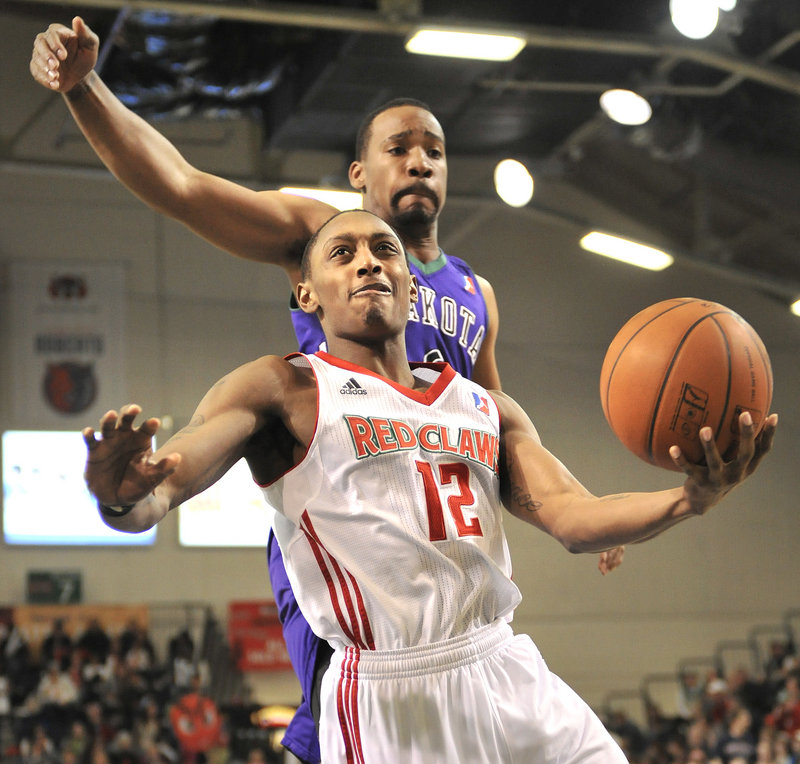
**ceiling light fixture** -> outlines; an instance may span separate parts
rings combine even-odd
[[[504,61],[512,60],[527,44],[526,39],[519,36],[456,31],[444,29],[424,28],[416,31],[407,41],[405,47],[411,53],[483,60]]]
[[[716,0],[670,0],[670,13],[673,24],[680,33],[691,39],[703,39],[709,36],[716,28],[719,18],[720,3]]]
[[[624,125],[641,125],[649,121],[652,115],[652,108],[647,100],[636,92],[626,89],[617,88],[608,90],[601,94],[599,101],[602,109],[612,120]]]
[[[497,194],[508,205],[514,207],[522,207],[528,204],[534,194],[534,180],[523,163],[513,159],[504,159],[497,164],[494,171],[494,181]]]
[[[796,301],[791,304],[790,308],[791,312],[795,315],[800,316],[800,299],[797,299]]]
[[[353,209],[360,209],[363,204],[363,198],[361,193],[353,191],[346,191],[330,189],[295,187],[283,187],[278,190],[284,193],[313,198],[328,204],[342,211]]]
[[[655,271],[663,270],[673,264],[674,259],[671,255],[655,248],[616,236],[596,231],[592,231],[580,239],[580,246],[585,250],[639,267]]]

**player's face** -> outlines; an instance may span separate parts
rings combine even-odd
[[[410,228],[421,228],[433,226],[446,200],[447,170],[443,130],[431,112],[414,106],[399,106],[381,113],[374,120],[364,156],[350,166],[350,179],[353,186],[365,192],[364,207],[388,222],[402,233]]]
[[[382,338],[404,332],[411,300],[416,300],[416,285],[409,271],[402,244],[389,226],[374,215],[363,211],[354,211],[339,215],[321,228],[311,252],[309,277],[298,286],[297,300],[305,312],[317,312],[329,341],[332,336],[357,340]]]

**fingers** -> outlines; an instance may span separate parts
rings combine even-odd
[[[178,466],[182,458],[181,454],[177,453],[169,454],[151,465],[154,471],[160,475],[162,480],[172,474]]]
[[[66,44],[68,40],[75,37],[75,33],[69,28],[60,24],[51,24],[46,31],[36,36],[30,67],[33,77],[39,82],[53,89],[58,89],[60,82],[59,70],[60,62],[66,60],[68,56]]]
[[[767,453],[771,450],[773,440],[778,422],[778,415],[773,413],[766,418],[759,433],[755,440],[754,449],[754,453],[747,467],[748,475],[753,472]]]
[[[85,443],[89,451],[93,450],[99,443],[95,436],[95,430],[91,427],[86,427],[81,431]]]
[[[724,463],[714,440],[712,428],[707,426],[701,428],[699,434],[704,453],[705,462],[710,474],[721,472]]]
[[[604,575],[617,569],[622,563],[625,550],[625,546],[621,546],[601,553],[598,563],[598,568],[602,575]]]
[[[80,41],[90,41],[95,35],[89,28],[84,21],[81,16],[75,16],[72,20],[72,29]]]
[[[160,420],[154,417],[148,418],[138,428],[134,427],[134,421],[141,412],[141,407],[136,404],[128,404],[118,411],[110,410],[104,414],[100,421],[100,433],[103,440],[112,440],[122,434],[132,433],[137,435],[141,434],[149,438],[153,437],[157,432],[160,426]],[[88,426],[82,432],[86,443],[90,450],[100,442],[97,438],[95,430]]]
[[[739,429],[740,437],[735,461],[739,466],[742,473],[747,469],[755,454],[755,446],[756,430],[750,411],[744,411],[739,418]]]

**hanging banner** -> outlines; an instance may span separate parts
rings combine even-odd
[[[124,372],[124,320],[126,308],[123,265],[107,263],[42,263],[12,262],[9,269],[12,372],[12,421],[19,429],[64,429],[94,424],[107,409],[117,407],[126,400]]]
[[[237,666],[242,672],[257,672],[286,671],[292,668],[283,636],[276,603],[272,600],[249,600],[228,602],[228,640],[236,658]]]

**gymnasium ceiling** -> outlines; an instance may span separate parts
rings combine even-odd
[[[3,4],[3,19],[40,26],[80,13],[102,37],[102,76],[132,108],[171,127],[171,137],[189,117],[222,120],[245,114],[260,127],[254,154],[315,150],[341,156],[341,180],[353,149],[354,130],[365,111],[391,98],[411,95],[430,104],[444,127],[456,193],[477,198],[492,195],[484,172],[457,171],[513,155],[529,163],[539,184],[551,180],[614,209],[684,255],[732,271],[777,294],[800,294],[800,3],[796,0],[740,0],[708,40],[692,41],[680,36],[670,23],[667,0],[319,0],[315,3],[231,2],[68,1],[59,5],[30,0]],[[521,30],[530,43],[511,63],[489,63],[410,55],[402,47],[407,33],[419,22]],[[598,109],[598,95],[609,86],[633,86],[648,95],[656,111],[649,125],[637,128],[617,126]],[[16,161],[15,148],[37,121],[37,101],[31,101],[30,112],[3,143],[3,161]],[[252,179],[270,182],[269,167],[254,155]],[[581,210],[568,206],[551,212],[580,219]]]

